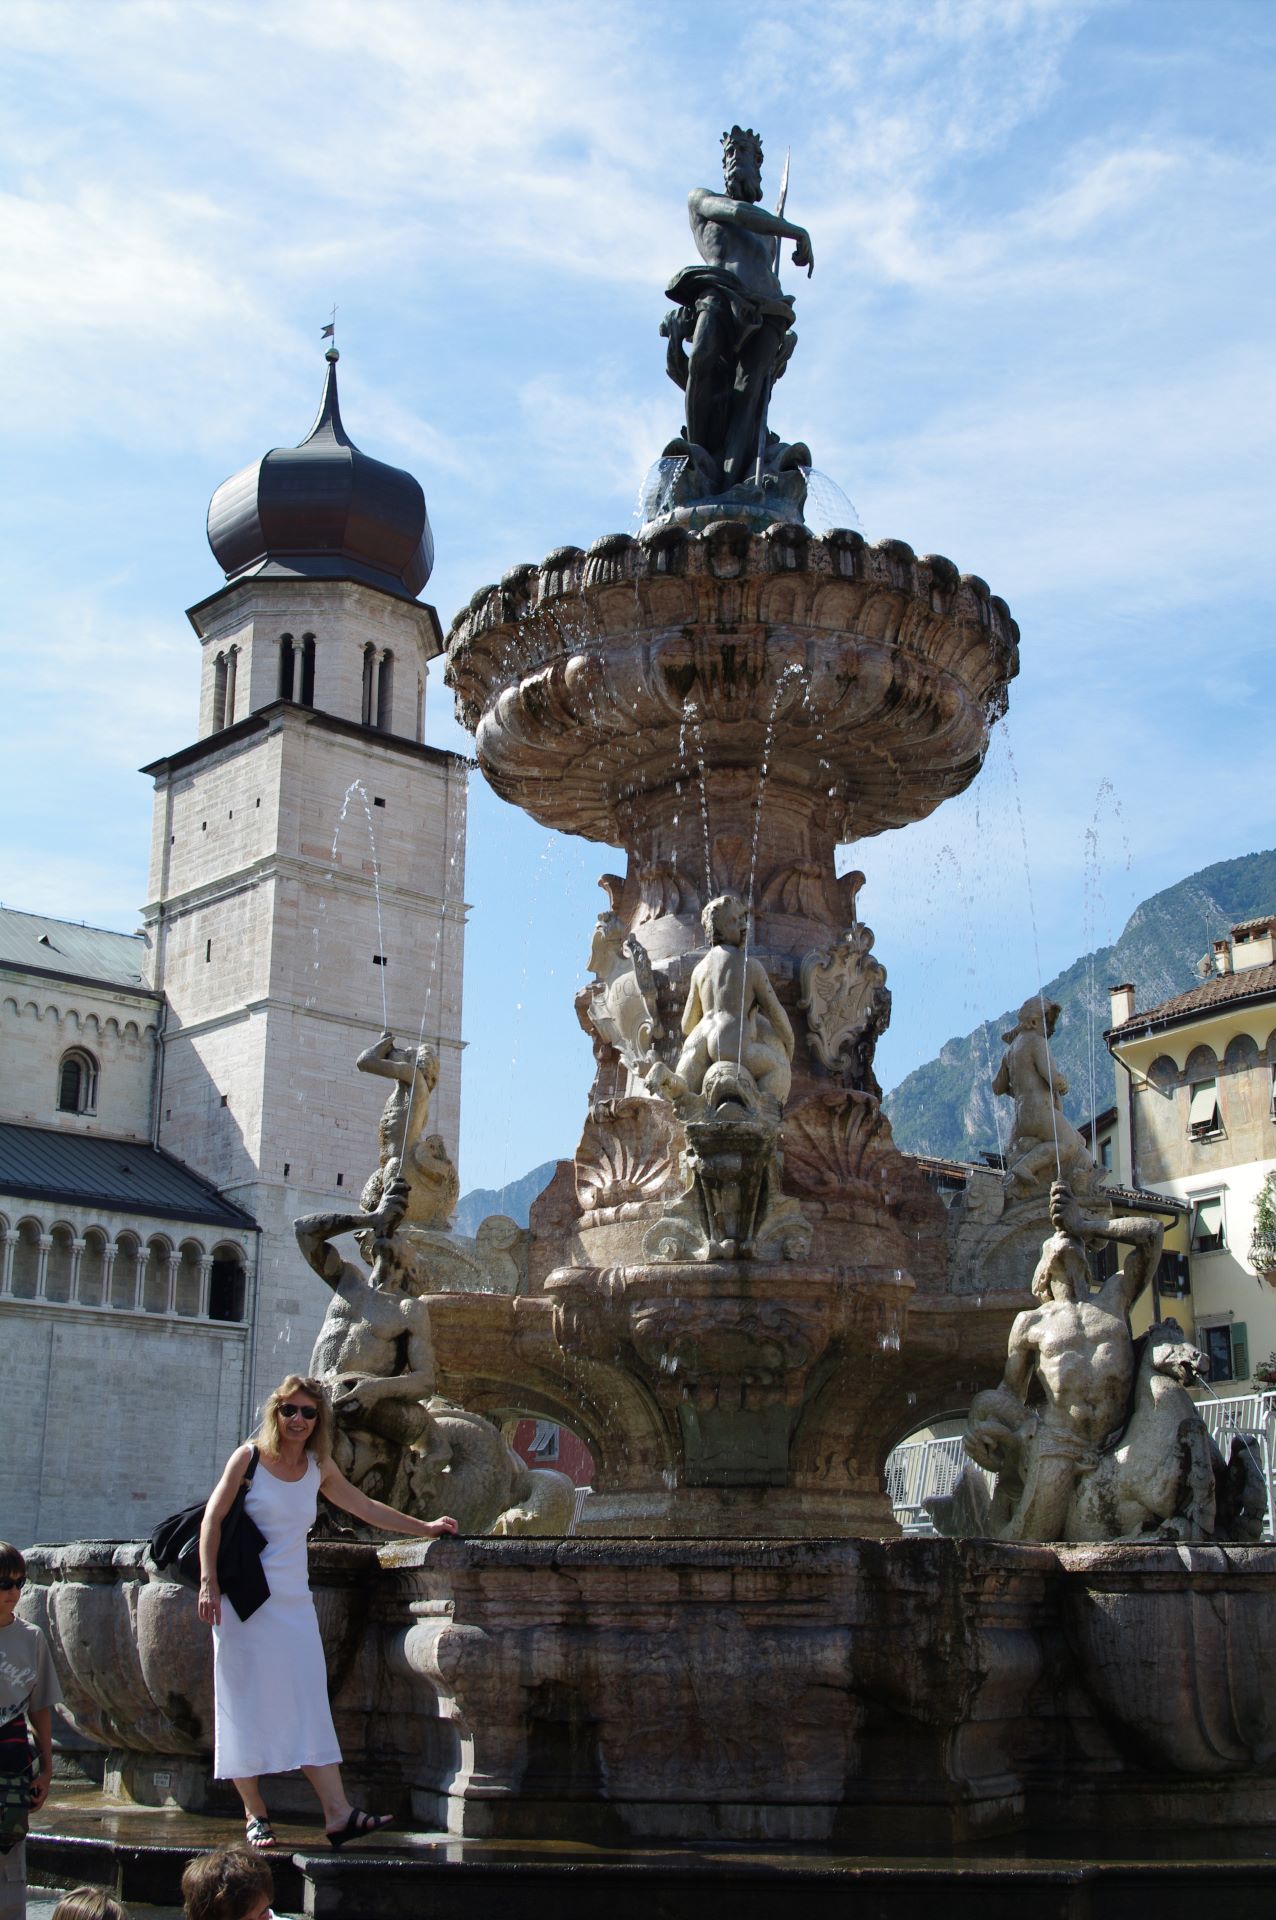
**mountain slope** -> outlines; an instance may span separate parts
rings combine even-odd
[[[1197,965],[1210,940],[1227,933],[1233,923],[1276,910],[1276,849],[1213,864],[1146,900],[1135,909],[1117,941],[1081,957],[1044,987],[1045,996],[1059,1002],[1063,1011],[1052,1042],[1053,1055],[1071,1089],[1063,1105],[1076,1124],[1089,1118],[1091,1101],[1090,1047],[1093,1043],[1096,1106],[1101,1112],[1113,1099],[1113,1070],[1101,1035],[1110,1024],[1108,986],[1120,982],[1133,982],[1140,1010],[1194,985]],[[989,1018],[976,1032],[946,1042],[938,1057],[913,1071],[885,1099],[898,1145],[908,1151],[969,1160],[998,1147],[998,1113],[1004,1140],[1012,1111],[1008,1100],[994,1101],[990,1082],[1004,1047],[1000,1036],[1015,1023],[1013,1011]],[[1024,998],[1034,989],[1026,980]]]
[[[492,1214],[502,1214],[514,1219],[521,1226],[527,1226],[530,1206],[551,1179],[557,1165],[552,1159],[498,1190],[476,1189],[462,1196],[458,1204],[453,1227],[460,1234],[472,1235],[483,1219]]]

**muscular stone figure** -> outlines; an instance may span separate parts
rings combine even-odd
[[[334,1291],[314,1349],[310,1372],[328,1383],[339,1428],[339,1464],[348,1477],[373,1497],[389,1500],[400,1475],[403,1451],[431,1432],[430,1414],[423,1403],[435,1389],[435,1371],[428,1302],[400,1291],[393,1239],[408,1200],[407,1182],[393,1181],[376,1212],[318,1214],[300,1218],[293,1224],[298,1244],[309,1265]],[[341,1256],[329,1242],[346,1231],[371,1233],[375,1252],[371,1278]]]
[[[728,893],[711,900],[702,911],[702,926],[712,946],[693,971],[681,1024],[685,1040],[675,1070],[676,1081],[691,1094],[700,1094],[711,1068],[719,1063],[742,1066],[752,1077],[760,1093],[782,1108],[790,1090],[794,1035],[789,1019],[761,962],[742,951],[748,914],[742,900]]]
[[[813,251],[807,230],[761,207],[762,146],[755,132],[735,126],[723,137],[724,193],[699,187],[689,195],[689,219],[702,264],[684,269],[669,282],[667,295],[679,305],[661,328],[669,339],[669,375],[686,389],[686,438],[666,450],[685,452],[702,472],[711,490],[725,490],[751,479],[764,448],[769,393],[792,351],[793,300],[782,291],[776,272],[778,245],[782,238],[795,240],[794,263],[813,272]],[[793,454],[811,460],[805,448],[793,448]],[[682,356],[689,337],[689,358]]]
[[[1127,1413],[1136,1364],[1128,1313],[1150,1281],[1160,1256],[1164,1230],[1160,1221],[1147,1217],[1107,1219],[1085,1215],[1064,1182],[1051,1188],[1050,1209],[1055,1232],[1044,1244],[1031,1287],[1041,1305],[1017,1316],[1012,1328],[1001,1388],[973,1404],[967,1451],[983,1465],[1007,1467],[1022,1486],[1016,1502],[996,1530],[1001,1538],[1048,1542],[1062,1538],[1077,1476],[1095,1469],[1102,1449],[1120,1435]],[[1092,1297],[1083,1243],[1086,1237],[1122,1241],[1133,1247],[1122,1268]],[[1035,1377],[1045,1400],[1035,1419],[1027,1411],[1017,1421],[1012,1410],[1025,1402]],[[1010,1436],[1018,1431],[1018,1460],[1009,1462]]]

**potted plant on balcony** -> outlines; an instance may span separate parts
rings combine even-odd
[[[1252,1379],[1265,1391],[1270,1391],[1276,1387],[1276,1351],[1272,1352],[1265,1361],[1255,1366],[1253,1370]]]
[[[1270,1285],[1276,1286],[1276,1172],[1269,1172],[1260,1188],[1255,1200],[1251,1243],[1249,1251],[1249,1258],[1257,1273]]]

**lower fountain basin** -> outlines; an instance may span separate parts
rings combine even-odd
[[[1064,1573],[1063,1616],[1067,1639],[1091,1695],[1124,1752],[1161,1773],[1191,1773],[1212,1778],[1276,1774],[1276,1701],[1266,1681],[1276,1670],[1276,1551],[1207,1545],[1114,1543],[1056,1549]]]
[[[1268,1716],[1246,1698],[1262,1691],[1276,1629],[1276,1550],[1265,1546],[1182,1550],[1167,1545],[1054,1548],[916,1538],[885,1540],[474,1539],[373,1549],[316,1544],[311,1563],[331,1664],[334,1711],[352,1785],[371,1780],[415,1825],[464,1837],[582,1841],[775,1841],[929,1853],[1048,1822],[1119,1831],[1155,1819],[1218,1827],[1276,1823]],[[210,1805],[209,1645],[194,1617],[194,1595],[149,1573],[140,1546],[34,1548],[22,1612],[49,1630],[76,1722],[109,1746],[108,1779],[135,1798]]]

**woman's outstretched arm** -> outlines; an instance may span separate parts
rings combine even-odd
[[[386,1531],[401,1533],[412,1537],[431,1538],[458,1532],[456,1521],[450,1515],[431,1522],[422,1521],[367,1496],[349,1482],[330,1458],[321,1470],[321,1490],[331,1502],[357,1519]]]

